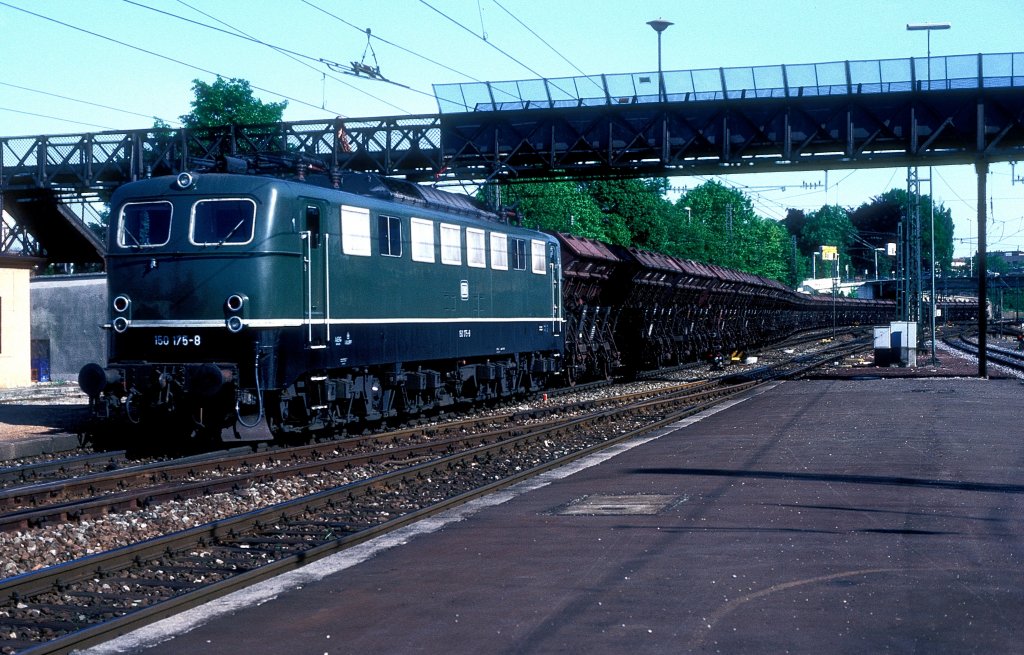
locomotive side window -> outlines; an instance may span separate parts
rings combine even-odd
[[[378,224],[379,250],[381,255],[392,257],[402,257],[402,237],[401,222],[400,218],[383,215],[378,215]]]
[[[473,228],[466,228],[467,255],[467,264],[471,267],[475,267],[482,268],[486,266],[485,231]]]
[[[129,203],[122,206],[118,230],[118,245],[122,247],[149,247],[165,245],[169,240],[172,207],[170,202],[146,202],[144,203]]]
[[[440,229],[441,260],[443,264],[454,265],[461,265],[462,261],[461,242],[461,228],[457,225],[445,224],[441,223]]]
[[[545,242],[538,240],[531,240],[531,268],[533,273],[542,275],[547,272],[545,251],[546,253],[546,247]]]
[[[514,270],[526,270],[527,265],[526,254],[526,242],[522,239],[513,238],[510,242],[510,254],[512,261]]]
[[[414,261],[432,263],[435,261],[434,236],[433,222],[429,220],[416,218],[410,219],[410,232],[412,251],[411,256]]]
[[[368,208],[345,206],[341,206],[341,224],[342,246],[343,253],[348,255],[371,256],[370,224],[370,216]]]
[[[201,200],[192,206],[192,232],[190,238],[195,245],[202,246],[242,245],[252,241],[253,229],[256,224],[256,203],[251,200],[234,198],[225,200]]]
[[[502,233],[492,232],[490,236],[491,264],[492,268],[496,270],[508,270],[508,252],[507,235]]]

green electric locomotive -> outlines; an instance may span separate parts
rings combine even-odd
[[[114,195],[108,241],[109,363],[85,365],[78,378],[98,421],[140,425],[144,434],[158,427],[221,440],[270,439],[288,434],[417,414],[442,407],[546,388],[562,370],[563,328],[560,251],[555,237],[502,221],[467,197],[363,173],[303,182],[253,175],[185,173],[124,184]]]

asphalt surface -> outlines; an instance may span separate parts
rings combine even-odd
[[[244,591],[100,647],[90,652],[261,654],[478,653],[1011,653],[1024,651],[1024,441],[1021,426],[1024,386],[1017,380],[914,379],[787,382],[714,414],[642,440],[608,458],[579,465],[492,500]]]

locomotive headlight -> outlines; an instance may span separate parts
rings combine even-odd
[[[117,316],[113,321],[113,329],[119,333],[123,333],[127,330],[129,326],[129,320],[122,316]]]
[[[229,315],[225,317],[225,323],[228,330],[233,333],[237,333],[241,331],[244,326],[241,314],[248,299],[244,294],[231,294],[225,301],[224,308]]]
[[[187,172],[182,172],[177,175],[176,182],[177,186],[181,189],[187,189],[194,183],[194,179],[193,175]]]
[[[120,313],[124,313],[130,308],[131,304],[131,300],[125,295],[118,295],[113,302],[113,308],[115,312]]]

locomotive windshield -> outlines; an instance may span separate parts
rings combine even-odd
[[[130,203],[122,206],[118,232],[118,244],[122,247],[131,247],[135,248],[161,246],[166,244],[169,239],[172,210],[171,202],[147,202],[145,203]]]
[[[244,199],[199,200],[193,207],[190,238],[194,245],[213,245],[218,246],[226,244],[239,245],[248,243],[253,239],[256,206],[252,200]]]

